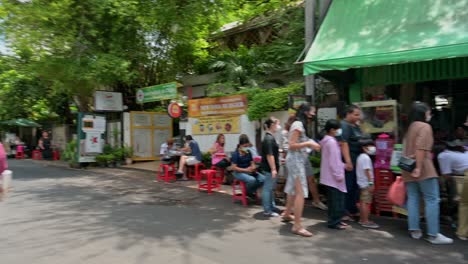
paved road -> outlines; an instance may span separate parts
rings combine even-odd
[[[170,263],[193,264],[231,263],[235,264],[254,263],[462,263],[468,263],[468,243],[457,240],[453,246],[433,246],[423,241],[411,241],[405,233],[405,221],[386,218],[375,219],[384,227],[378,231],[367,231],[357,226],[345,231],[329,230],[324,226],[325,215],[322,211],[306,208],[305,225],[316,234],[313,238],[300,238],[289,233],[290,225],[283,223],[278,219],[268,220],[262,217],[260,207],[254,206],[247,209],[232,203],[229,196],[221,194],[207,195],[177,184],[154,183],[149,173],[112,169],[79,170],[51,167],[29,161],[10,160],[10,166],[14,172],[14,189],[0,201],[0,263],[10,264],[93,263]]]

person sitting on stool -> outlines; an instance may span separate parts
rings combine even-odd
[[[188,180],[187,176],[184,172],[184,169],[185,165],[190,166],[192,166],[201,162],[202,160],[202,156],[198,143],[194,140],[193,139],[191,135],[187,135],[185,138],[186,142],[186,146],[180,150],[185,153],[191,153],[190,157],[184,155],[180,157],[179,167],[177,172],[176,175],[178,176],[182,176],[181,180],[185,180],[184,181]]]

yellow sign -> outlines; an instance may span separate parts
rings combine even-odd
[[[240,133],[240,116],[210,116],[208,117],[201,117],[193,119],[192,132],[193,135],[200,135],[221,134],[235,134]]]
[[[245,113],[247,108],[247,99],[245,95],[232,95],[234,96],[229,96],[213,98],[209,98],[190,100],[188,102],[188,111],[189,117],[195,117],[215,115],[241,115]]]

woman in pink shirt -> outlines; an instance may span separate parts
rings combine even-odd
[[[212,165],[218,167],[223,170],[229,166],[230,166],[230,162],[224,150],[225,141],[225,137],[223,134],[219,134],[217,137],[216,141],[213,146],[209,150],[210,153],[212,158]],[[226,183],[226,174],[224,174],[225,175],[222,183]]]
[[[328,218],[327,227],[340,230],[346,229],[348,225],[340,221],[345,213],[345,193],[347,192],[345,180],[345,165],[342,160],[341,152],[339,144],[335,137],[341,135],[341,124],[336,120],[332,119],[327,121],[325,127],[326,135],[320,143],[322,149],[320,178],[320,183],[327,187]]]

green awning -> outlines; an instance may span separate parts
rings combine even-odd
[[[329,70],[343,70],[354,68],[377,66],[438,59],[468,56],[468,0],[413,0],[409,1],[395,0],[333,0],[326,17],[304,61],[304,74],[307,75]]]
[[[27,119],[21,118],[18,119],[10,120],[0,122],[0,124],[11,126],[32,127],[41,127],[41,125],[33,121]]]

